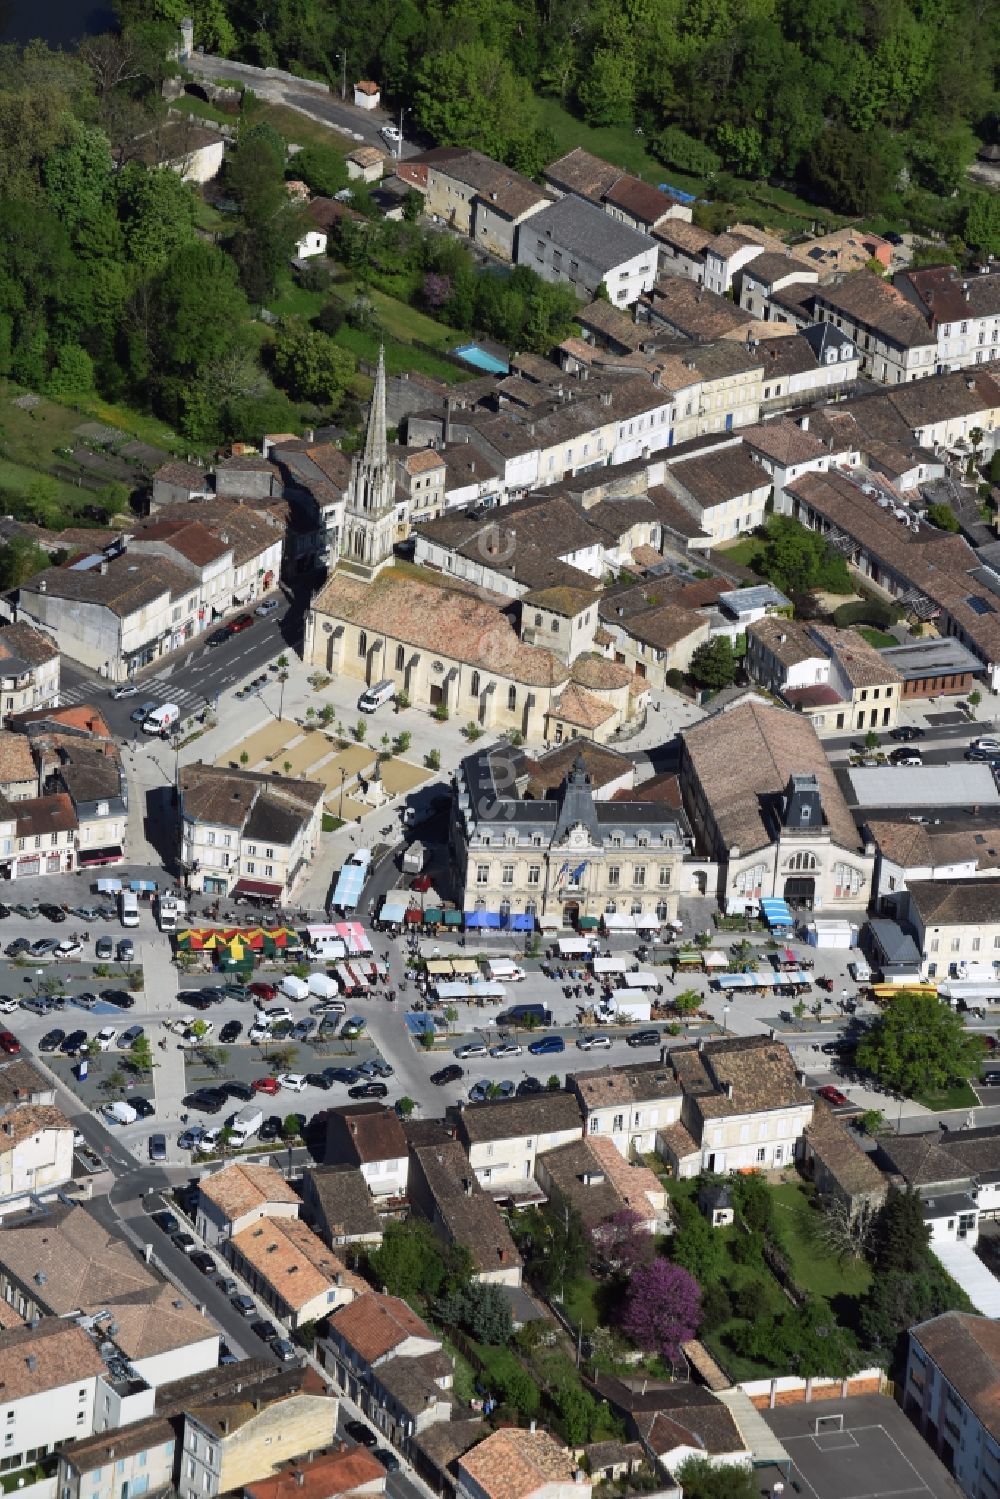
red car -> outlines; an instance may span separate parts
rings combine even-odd
[[[277,995],[277,990],[275,986],[266,982],[260,981],[252,983],[249,987],[249,992],[253,995],[265,1001],[271,1001],[275,999]]]
[[[244,613],[231,621],[228,628],[231,634],[239,633],[251,627],[254,623],[254,619],[252,615],[248,613]]]
[[[422,874],[415,877],[411,882],[410,886],[411,890],[422,893],[428,891],[432,886],[432,878],[426,874]]]
[[[16,1055],[20,1053],[21,1047],[20,1043],[11,1031],[4,1030],[0,1032],[0,1050],[6,1054],[11,1055]]]
[[[849,1100],[839,1089],[832,1085],[826,1085],[821,1087],[817,1090],[818,1096],[822,1098],[833,1106],[840,1107],[848,1104]]]
[[[262,1092],[270,1096],[274,1096],[279,1092],[280,1086],[278,1079],[272,1076],[268,1076],[254,1081],[252,1085],[256,1092]]]

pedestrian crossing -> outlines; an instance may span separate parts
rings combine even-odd
[[[177,704],[183,716],[202,711],[206,706],[206,699],[203,693],[182,686],[173,678],[158,674],[142,680],[139,693],[136,697],[123,700],[132,706],[145,701],[172,702]],[[92,703],[107,695],[109,689],[105,687],[95,689],[91,684],[80,681],[61,686],[59,698],[61,706],[71,706],[86,702]]]

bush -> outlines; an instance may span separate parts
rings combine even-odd
[[[767,1288],[763,1280],[757,1278],[748,1281],[733,1294],[733,1310],[739,1318],[749,1321],[754,1321],[767,1313],[769,1302]]]
[[[708,146],[689,135],[678,126],[668,126],[651,140],[652,151],[658,159],[686,173],[697,176],[707,176],[719,170],[722,164],[721,157]]]
[[[899,611],[886,603],[879,600],[870,599],[842,604],[833,613],[834,624],[839,628],[848,628],[858,623],[884,629],[894,624],[899,616]]]
[[[684,673],[676,668],[671,668],[665,674],[665,684],[672,689],[676,691],[680,691],[684,688],[685,680]]]

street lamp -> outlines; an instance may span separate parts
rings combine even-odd
[[[401,159],[403,144],[403,124],[404,116],[407,112],[401,105],[400,112],[399,135],[396,152],[397,160]]]
[[[725,1004],[722,1008],[723,1026],[723,1034],[728,1035],[727,1022],[728,1015],[730,1008],[729,1004]]]
[[[338,815],[341,822],[343,821],[343,810],[344,790],[347,772],[346,767],[340,767],[340,787],[339,808]]]
[[[334,55],[342,62],[342,74],[341,97],[342,102],[346,100],[346,52],[341,52]]]
[[[285,684],[289,675],[287,671],[280,671],[278,677],[280,689],[278,721],[281,722],[283,717],[283,701]]]

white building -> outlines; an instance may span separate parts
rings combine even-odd
[[[3,1371],[2,1405],[5,1411],[2,1454],[5,1475],[36,1462],[62,1443],[89,1436],[93,1429],[97,1379],[106,1369],[90,1336],[74,1322],[54,1318],[41,1321],[37,1326],[8,1327],[0,1333],[0,1365]]]
[[[199,1183],[196,1229],[210,1246],[233,1237],[262,1218],[298,1218],[301,1200],[279,1171],[268,1165],[240,1161],[203,1176]]]
[[[362,1102],[330,1111],[327,1130],[326,1164],[349,1164],[359,1168],[373,1197],[386,1199],[405,1196],[407,1186],[409,1155],[407,1142],[400,1120],[393,1111],[376,1102]]]
[[[29,1195],[38,1195],[69,1182],[73,1174],[73,1127],[60,1110],[50,1105],[25,1104],[8,1110],[0,1116],[0,1216],[26,1204]]]
[[[471,1105],[463,1110],[458,1126],[458,1136],[465,1146],[472,1167],[480,1183],[496,1197],[515,1196],[531,1184],[535,1174],[535,1161],[538,1154],[582,1137],[583,1129],[580,1107],[575,1097],[565,1092],[551,1092],[502,1102]]]
[[[951,882],[932,879],[908,881],[904,909],[899,913],[907,920],[921,954],[923,976],[929,978],[961,977],[967,969],[987,969],[1000,976],[1000,885],[990,876],[978,876]]]
[[[681,1121],[693,1140],[701,1145],[701,1170],[721,1174],[753,1170],[767,1171],[787,1166],[799,1156],[804,1129],[812,1120],[814,1109],[813,1095],[802,1084],[787,1046],[762,1036],[711,1041],[671,1051],[670,1061],[683,1092]]]
[[[602,209],[570,194],[537,213],[518,228],[516,262],[533,268],[543,279],[551,282],[566,281],[590,301],[602,284],[616,306],[629,306],[654,285],[657,266],[657,243],[647,235],[609,217]]]
[[[322,783],[198,764],[182,768],[180,776],[180,856],[189,888],[209,894],[250,895],[279,904],[286,899],[305,873],[319,845],[323,800],[327,793]]]
[[[658,1062],[629,1067],[606,1067],[570,1075],[566,1082],[578,1100],[584,1116],[585,1137],[611,1141],[628,1162],[655,1151],[657,1132],[678,1123],[681,1116],[681,1089],[673,1072]]]
[[[951,1310],[910,1329],[906,1375],[902,1398],[904,1409],[940,1457],[968,1499],[990,1499],[1000,1488],[1000,1414],[996,1399],[1000,1378],[1000,1323],[992,1319]]]

